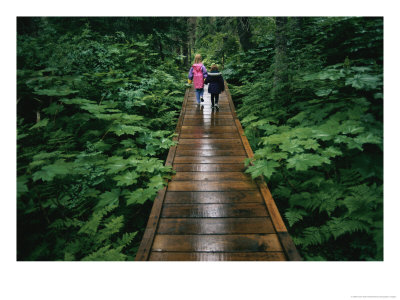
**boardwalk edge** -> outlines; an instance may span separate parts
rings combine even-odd
[[[167,188],[165,185],[161,190],[159,190],[155,199],[153,205],[144,234],[137,253],[134,261],[147,261],[149,257],[153,243],[156,231],[158,226],[162,208]],[[186,106],[188,99],[190,88],[187,88],[184,97],[183,105],[178,119],[177,124],[175,131],[176,136],[173,139],[173,141],[178,141],[182,126],[183,122],[183,118],[186,110]],[[171,166],[175,156],[177,146],[172,146],[169,151],[165,164],[167,166]]]
[[[259,188],[275,229],[277,233],[283,249],[288,260],[293,261],[301,261],[302,259],[292,239],[289,234],[280,214],[275,202],[269,189],[262,176],[260,176],[255,180]],[[235,121],[236,127],[238,128],[239,134],[248,157],[252,158],[254,155],[247,138],[245,135],[239,119],[238,119],[233,101],[226,80],[225,82],[225,90],[227,97],[232,109],[232,113]]]

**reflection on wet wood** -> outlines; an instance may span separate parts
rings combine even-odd
[[[246,234],[269,233],[275,233],[271,220],[267,217],[263,218],[190,218],[161,218],[158,230],[158,234],[235,234]]]
[[[235,124],[234,123],[233,119],[216,118],[214,119],[193,119],[185,118],[183,122],[183,125],[186,126],[232,126]]]
[[[181,134],[182,133],[222,133],[233,132],[237,133],[237,129],[236,126],[197,126],[194,125],[190,126],[182,126]]]
[[[192,172],[224,172],[228,171],[229,172],[244,171],[245,167],[243,163],[237,163],[235,164],[173,164],[173,168],[175,171]]]
[[[262,203],[246,203],[224,204],[169,204],[165,203],[162,211],[161,216],[167,218],[215,218],[238,217],[265,217],[269,215],[265,207]]]
[[[244,150],[244,149],[221,150],[184,150],[180,148],[176,151],[176,156],[194,156],[198,157],[211,156],[213,157],[218,156],[245,156],[246,154]]]
[[[209,157],[183,156],[176,156],[174,162],[177,163],[193,163],[210,164],[214,164],[218,163],[221,164],[244,163],[244,160],[248,157],[244,156],[219,156]]]
[[[251,176],[242,172],[178,172],[172,177],[172,181],[227,181],[251,181]]]
[[[191,143],[189,144],[178,144],[177,149],[180,150],[239,150],[244,149],[241,144],[237,144],[209,143],[204,144],[196,143]]]
[[[239,138],[239,136],[237,132],[236,133],[232,132],[233,133],[181,133],[180,138],[185,139],[200,139],[204,138],[223,139],[228,139]]]
[[[178,143],[178,145],[183,145],[188,144],[192,145],[193,144],[202,145],[206,145],[210,144],[212,145],[216,144],[231,145],[241,145],[241,140],[237,138],[238,139],[180,139]]]
[[[234,252],[151,252],[150,260],[157,261],[284,261],[286,260],[285,256],[283,252],[244,252],[240,253]]]
[[[233,116],[231,115],[218,115],[204,114],[200,114],[198,115],[187,115],[185,116],[185,120],[202,119],[206,120],[206,119],[210,120],[211,119],[228,119],[233,120]]]
[[[241,235],[157,235],[155,238],[152,251],[198,251],[213,252],[217,251],[238,252],[257,252],[282,251],[282,247],[276,234],[245,234]]]
[[[232,191],[210,192],[186,192],[182,191],[178,192],[166,192],[164,203],[249,203],[263,203],[263,200],[260,194],[257,190],[252,191]]]
[[[206,181],[208,182],[202,181],[171,181],[168,185],[167,191],[232,191],[239,190],[237,191],[250,190],[254,190],[259,189],[255,183],[248,181]]]

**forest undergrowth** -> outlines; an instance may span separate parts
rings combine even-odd
[[[85,25],[73,33],[69,31],[63,33],[55,20],[36,20],[39,27],[36,34],[19,34],[18,39],[18,108],[17,163],[18,260],[133,260],[140,242],[155,195],[172,173],[171,168],[163,165],[169,148],[174,144],[172,138],[182,103],[185,90],[184,78],[177,62],[171,56],[160,64],[159,52],[153,51],[156,35],[139,35],[128,37],[122,32],[104,35]]]
[[[253,177],[263,175],[267,182],[294,241],[305,260],[383,260],[383,31],[381,18],[297,18],[287,18],[276,23],[274,31],[264,35],[253,36],[254,48],[233,58],[224,70],[246,134],[255,153],[254,158],[246,162],[249,166],[247,170]]]

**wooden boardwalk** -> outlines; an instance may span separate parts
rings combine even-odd
[[[157,261],[212,261],[231,260],[238,261],[301,260],[299,255],[288,233],[267,186],[261,178],[253,181],[249,175],[244,173],[244,159],[254,156],[238,119],[228,88],[220,96],[220,111],[211,111],[210,96],[206,91],[204,95],[204,108],[197,106],[193,89],[187,90],[176,129],[178,144],[170,149],[165,165],[172,165],[176,173],[166,187],[159,192],[154,202],[145,233],[136,257],[138,261],[150,260]]]

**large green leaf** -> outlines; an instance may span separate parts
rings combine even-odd
[[[38,122],[30,128],[30,130],[38,128],[45,127],[48,125],[49,120],[50,119],[46,118]]]
[[[328,158],[315,154],[301,153],[303,154],[298,154],[288,159],[287,160],[288,164],[287,165],[288,168],[294,168],[298,171],[305,171],[312,167],[320,166],[325,163],[330,163],[330,161]]]
[[[279,167],[279,163],[275,161],[269,160],[256,160],[253,162],[253,166],[248,167],[246,171],[244,172],[249,173],[250,173],[253,179],[261,175],[264,175],[268,180],[272,175],[272,174],[276,172],[276,168]]]
[[[28,180],[27,176],[23,175],[25,176],[21,176],[17,177],[17,197],[18,197],[23,194],[29,191],[28,190],[27,184]]]
[[[285,139],[279,146],[279,148],[283,151],[284,151],[288,152],[292,154],[295,153],[299,153],[304,152],[304,149],[300,140],[296,139]]]
[[[116,135],[120,136],[124,134],[127,134],[134,135],[139,132],[143,132],[145,131],[142,127],[138,126],[134,126],[121,124],[115,124],[108,130],[116,133]]]
[[[362,89],[369,90],[377,88],[378,86],[382,84],[382,82],[381,77],[376,75],[362,74],[357,74],[353,77],[346,79],[346,85],[350,85],[356,89]]]
[[[36,90],[34,93],[38,95],[54,96],[63,97],[72,94],[78,93],[80,91],[76,90],[72,90],[68,87],[66,86],[62,86],[64,87],[58,87],[51,89],[46,89]]]
[[[37,181],[40,179],[43,181],[51,181],[53,180],[55,176],[60,176],[60,175],[64,176],[69,174],[72,173],[73,167],[73,163],[67,163],[62,159],[54,162],[53,164],[44,166],[41,170],[38,171],[33,174],[33,181]]]
[[[113,179],[117,181],[117,186],[129,186],[133,184],[137,183],[137,180],[140,176],[136,172],[128,171],[120,175],[113,177]]]
[[[156,192],[152,188],[142,189],[144,188],[140,188],[136,190],[127,195],[126,200],[127,198],[127,205],[136,204],[142,204],[148,200],[153,198],[155,196]]]
[[[99,196],[99,200],[95,208],[96,211],[100,210],[107,206],[118,206],[119,204],[119,197],[121,192],[120,189],[113,189],[110,191],[108,191],[104,193]]]
[[[115,174],[120,172],[128,168],[128,161],[119,156],[111,156],[113,157],[109,157],[104,165],[105,168],[108,169],[107,174]]]

